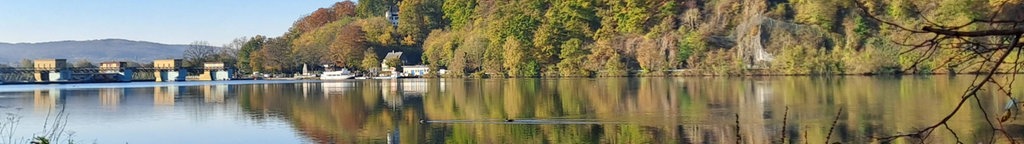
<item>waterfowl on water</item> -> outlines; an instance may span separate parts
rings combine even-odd
[[[507,119],[504,121],[508,122],[512,122],[515,120],[511,119]]]
[[[998,122],[1005,122],[1009,120],[1012,116],[1012,108],[1014,108],[1019,104],[1015,98],[1011,98],[1004,107],[1004,112],[1000,117],[998,120],[1000,121]]]
[[[1004,122],[1008,121],[1011,117],[1011,111],[1005,111],[1001,117],[999,118],[999,122]]]
[[[423,124],[427,122],[426,121],[422,119],[421,120],[420,118],[419,123]]]

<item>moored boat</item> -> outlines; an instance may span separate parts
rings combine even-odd
[[[339,80],[350,79],[355,77],[357,76],[346,69],[342,69],[338,71],[333,71],[325,72],[321,75],[320,79],[323,80]]]

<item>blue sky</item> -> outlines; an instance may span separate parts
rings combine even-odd
[[[214,45],[226,44],[235,38],[246,36],[263,35],[273,37],[279,36],[285,32],[295,20],[321,7],[328,7],[340,0],[272,0],[100,0],[6,0],[0,3],[0,42],[14,43],[71,40],[88,40],[114,38],[147,41],[171,44],[186,44],[196,41],[207,41]]]

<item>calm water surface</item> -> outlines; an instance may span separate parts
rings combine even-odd
[[[43,133],[44,122],[62,108],[68,116],[66,124],[75,141],[89,143],[417,143],[736,143],[738,134],[744,143],[778,143],[783,136],[790,143],[824,143],[837,112],[843,109],[831,138],[833,142],[862,143],[871,142],[871,138],[910,132],[934,123],[950,112],[973,77],[928,77],[906,76],[902,77],[842,77],[824,78],[802,77],[724,78],[611,78],[577,79],[446,79],[360,80],[329,82],[307,81],[232,81],[226,82],[134,83],[53,85],[0,85],[0,111],[20,117],[14,135],[23,139]],[[1006,141],[1006,136],[994,135],[980,108],[988,110],[989,117],[998,117],[1009,98],[993,87],[981,91],[980,104],[970,102],[949,124],[963,142]],[[932,134],[927,143],[955,143],[953,135],[943,129]],[[1015,140],[1021,137],[1023,120],[1012,120],[1005,125]],[[1019,99],[1024,89],[1015,85],[1011,90]]]

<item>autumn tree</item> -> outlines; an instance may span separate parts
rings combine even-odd
[[[250,65],[254,65],[258,64],[259,68],[254,67],[254,70],[263,70],[271,72],[280,72],[282,73],[293,72],[297,66],[293,58],[293,55],[289,47],[290,43],[287,39],[281,38],[271,38],[273,39],[268,39],[261,49],[259,50],[257,58],[254,58],[250,64]]]
[[[346,18],[341,20],[335,21],[309,32],[304,33],[291,41],[291,47],[292,53],[294,53],[296,62],[303,64],[319,65],[326,64],[331,64],[335,62],[332,56],[328,51],[330,51],[330,47],[337,41],[339,36],[342,35],[342,31],[345,27],[354,23],[352,19]]]
[[[332,11],[335,19],[340,19],[344,17],[352,17],[356,16],[356,11],[357,7],[356,4],[351,1],[344,1],[342,2],[336,2],[331,8]]]
[[[302,18],[295,22],[293,28],[297,30],[300,33],[311,31],[324,25],[328,23],[336,20],[335,14],[333,13],[331,9],[321,8],[308,15]]]
[[[671,68],[674,57],[673,51],[674,53],[677,45],[676,43],[677,39],[673,34],[668,34],[660,37],[652,38],[643,38],[642,42],[637,50],[636,59],[641,69],[649,74],[663,74],[662,72]]]
[[[365,35],[361,27],[357,24],[350,24],[343,27],[338,35],[334,41],[330,46],[329,50],[329,54],[335,65],[342,67],[357,67],[361,65],[360,59],[363,57],[363,53],[367,50],[366,45],[364,39]]]
[[[251,72],[255,71],[250,64],[252,59],[253,59],[252,55],[254,55],[259,49],[263,47],[263,45],[267,38],[261,35],[257,35],[248,39],[239,49],[237,54],[238,60],[236,63],[236,67],[240,70],[244,72]]]

